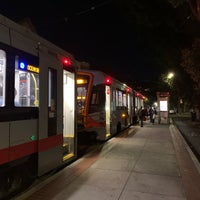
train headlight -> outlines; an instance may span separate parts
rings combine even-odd
[[[124,113],[122,113],[121,117],[124,118],[126,117],[126,114]]]

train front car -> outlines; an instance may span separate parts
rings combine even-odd
[[[78,79],[82,80],[77,84],[78,102],[79,102],[78,107],[78,113],[84,113],[83,114],[81,119],[80,114],[78,118],[82,120],[83,128],[86,132],[96,133],[96,139],[101,141],[105,141],[112,137],[116,133],[128,127],[132,122],[132,116],[133,96],[133,92],[131,88],[117,80],[100,71],[92,70],[84,70],[80,69],[77,73]]]
[[[38,177],[62,166],[76,158],[76,146],[75,91],[75,62],[73,56],[64,51],[27,29],[0,15],[0,111],[0,133],[1,137],[0,144],[0,199],[10,198],[27,187]]]

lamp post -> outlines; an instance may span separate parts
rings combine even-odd
[[[169,80],[173,78],[174,77],[174,73],[170,72],[171,73],[168,73],[167,77]]]
[[[179,101],[180,97],[178,94],[177,87],[176,89],[174,82],[175,84],[174,80],[175,74],[173,72],[169,72],[167,75],[167,83],[169,87],[170,95],[170,109],[174,110],[175,113],[176,111],[181,112],[183,105],[183,101],[182,98],[180,102],[180,99]]]
[[[167,82],[170,88],[172,87],[173,77],[174,79],[174,74],[175,73],[172,72],[168,73],[167,78]]]

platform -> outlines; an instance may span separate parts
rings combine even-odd
[[[131,127],[125,131],[122,136],[115,137],[102,145],[99,149],[89,153],[71,164],[61,171],[39,184],[35,186],[25,193],[14,199],[17,200],[93,200],[169,200],[200,200],[200,171],[199,163],[188,147],[180,133],[173,124],[157,124],[152,125],[148,122],[144,122],[144,127],[136,126]]]

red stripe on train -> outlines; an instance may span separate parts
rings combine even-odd
[[[39,142],[39,150],[37,151],[42,152],[52,148],[63,144],[63,135],[61,134],[53,136],[47,138],[41,139]]]
[[[30,142],[18,145],[11,147],[10,148],[10,153],[9,151],[10,157],[10,161],[12,161],[20,158],[34,153],[37,152],[37,141],[34,141]]]
[[[10,147],[11,148],[0,149],[0,164],[2,164],[6,163],[10,161],[16,160],[18,159],[37,152],[39,151],[40,152],[48,151],[47,150],[63,144],[63,135],[61,134],[59,135],[52,136],[48,138],[45,138],[39,141],[39,145],[37,147],[37,140],[30,142],[14,146]]]
[[[7,147],[6,149],[0,149],[0,164],[3,164],[8,162],[8,156],[9,152]]]

